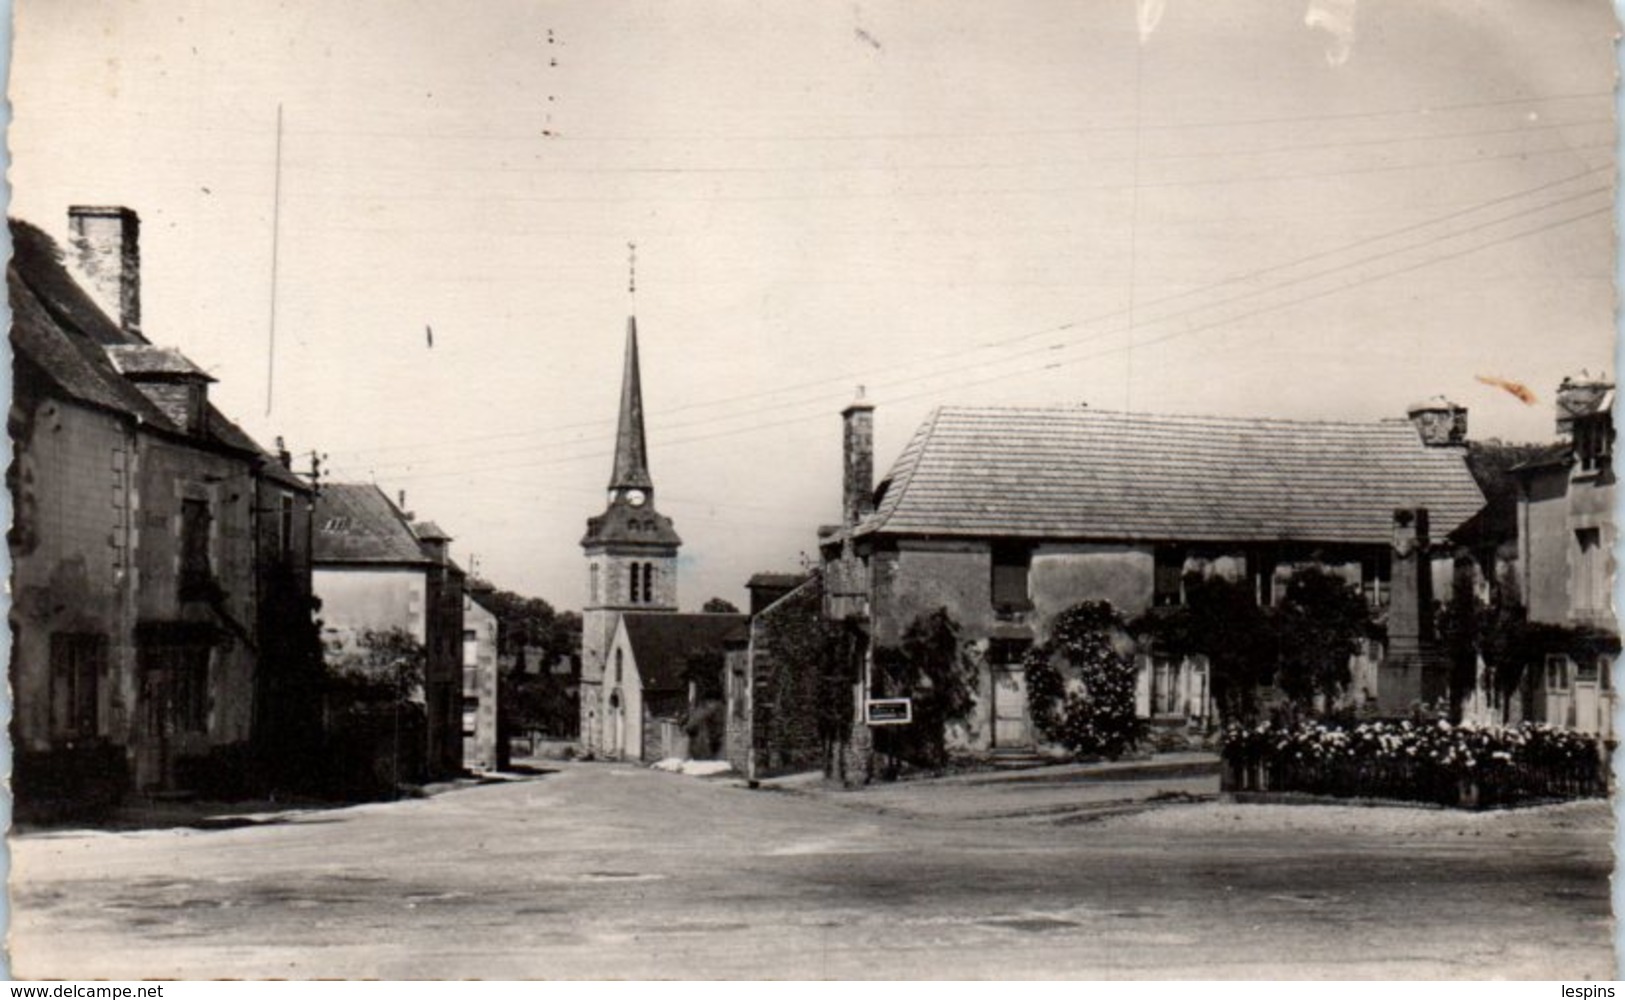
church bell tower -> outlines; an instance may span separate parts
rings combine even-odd
[[[589,519],[581,543],[587,562],[587,596],[583,608],[581,715],[581,739],[588,750],[601,749],[602,704],[618,681],[606,675],[606,656],[621,615],[626,612],[677,612],[677,550],[682,543],[669,518],[656,511],[654,486],[648,470],[635,316],[629,317],[614,460],[604,513]]]

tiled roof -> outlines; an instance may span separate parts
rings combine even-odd
[[[417,538],[404,516],[375,484],[326,483],[321,488],[315,505],[314,560],[318,563],[375,564],[433,564],[423,552]]]
[[[1426,448],[1409,421],[1319,422],[1143,414],[1092,410],[943,407],[928,416],[882,483],[879,507],[859,528],[860,535],[881,532],[984,537],[1223,541],[1388,542],[1395,508],[1428,507],[1434,537],[1446,536],[1485,504],[1464,460],[1464,448]]]
[[[690,655],[700,652],[721,654],[729,637],[748,623],[748,616],[741,614],[687,614],[635,612],[621,615],[645,690],[673,691],[685,688],[684,669]]]

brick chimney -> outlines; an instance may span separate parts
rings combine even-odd
[[[842,412],[843,424],[843,459],[844,472],[842,522],[845,527],[853,527],[873,511],[874,472],[873,437],[873,417],[874,405],[864,398],[864,390],[860,385],[857,398]]]
[[[140,292],[139,218],[132,209],[113,206],[71,206],[69,210],[70,244],[77,267],[88,283],[91,294],[106,313],[126,332],[140,334]]]
[[[1457,447],[1466,445],[1468,428],[1466,408],[1449,400],[1443,396],[1437,396],[1428,400],[1414,404],[1407,409],[1407,415],[1417,429],[1423,443],[1430,447]]]

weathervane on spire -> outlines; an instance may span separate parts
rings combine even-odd
[[[628,245],[629,251],[629,295],[635,308],[636,278],[636,243],[629,240]]]

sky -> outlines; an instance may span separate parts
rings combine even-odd
[[[499,586],[579,609],[587,584],[579,537],[606,497],[627,314],[637,312],[655,501],[683,537],[679,598],[688,610],[717,595],[741,604],[752,572],[795,569],[840,509],[840,411],[862,387],[876,408],[877,464],[883,471],[934,405],[1066,406],[1319,420],[1385,420],[1438,393],[1469,407],[1472,436],[1536,442],[1553,438],[1552,390],[1567,373],[1613,371],[1614,10],[1606,0],[1515,3],[1460,0],[1172,0],[838,3],[380,0],[223,3],[204,0],[18,0],[11,72],[11,213],[62,237],[69,204],[125,204],[142,215],[143,331],[214,374],[213,401],[263,443],[322,453],[332,480],[373,482],[454,536],[453,556]],[[1482,378],[1516,380],[1537,395],[1532,406]],[[628,291],[630,243],[636,242],[636,294]]]

